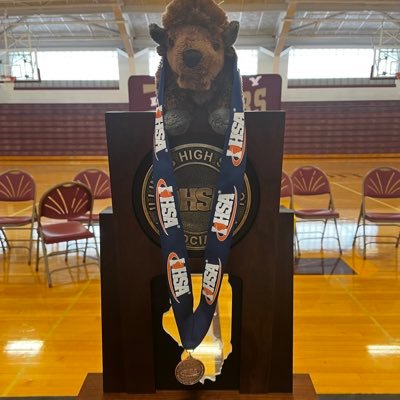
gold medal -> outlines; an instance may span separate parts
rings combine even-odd
[[[177,379],[181,384],[186,385],[193,385],[199,382],[203,376],[205,371],[204,364],[199,360],[194,358],[189,354],[188,358],[182,361],[176,366],[175,371],[175,375]]]

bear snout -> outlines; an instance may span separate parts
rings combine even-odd
[[[202,54],[201,52],[197,50],[189,49],[190,50],[185,50],[183,53],[183,59],[184,63],[187,67],[192,68],[196,67],[198,65],[202,58]]]

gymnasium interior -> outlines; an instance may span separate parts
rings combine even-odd
[[[319,400],[400,400],[400,95],[400,0],[227,0],[218,2],[231,20],[240,21],[240,31],[235,45],[241,74],[254,86],[263,75],[278,78],[278,88],[250,89],[249,111],[270,111],[270,95],[285,113],[282,178],[280,205],[295,211],[293,254],[293,373],[309,374]],[[105,113],[155,110],[154,78],[160,59],[149,33],[149,24],[160,24],[168,0],[0,0],[0,331],[0,397],[76,399],[87,374],[102,372],[102,339],[100,261],[100,234],[98,214],[112,205],[105,120]],[[74,181],[85,171],[98,171],[93,188],[85,175],[79,180],[96,192],[93,208],[93,233],[88,241],[39,244],[37,209],[45,194],[59,183]],[[217,347],[210,337],[203,350],[206,368],[213,375],[230,350],[231,290],[225,277],[219,299],[217,322],[220,338]],[[326,179],[328,190],[310,197],[302,172],[312,169]],[[174,337],[178,336],[171,312],[164,316],[164,328]],[[17,186],[8,173],[24,172]],[[312,213],[321,207],[329,209],[329,216]],[[46,247],[60,255],[45,259]],[[195,288],[199,293],[200,277],[194,276]],[[134,78],[142,86],[133,88]]]

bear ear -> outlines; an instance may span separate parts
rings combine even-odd
[[[239,30],[239,22],[237,21],[231,21],[228,26],[226,30],[222,33],[222,37],[225,45],[225,47],[231,47],[235,42],[237,38]]]
[[[165,29],[164,29],[160,27],[156,24],[153,23],[149,25],[149,30],[151,38],[157,43],[162,46],[165,46],[166,44],[167,35]]]

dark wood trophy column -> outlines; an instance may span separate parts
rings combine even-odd
[[[162,328],[162,315],[169,307],[166,281],[161,264],[161,252],[156,239],[146,231],[145,222],[133,202],[141,200],[140,185],[144,160],[148,160],[152,149],[152,137],[154,126],[154,114],[142,112],[108,113],[106,119],[110,169],[113,199],[113,210],[109,209],[101,214],[101,282],[103,349],[103,374],[88,374],[78,398],[84,400],[105,398],[114,399],[278,399],[314,400],[316,396],[309,375],[293,375],[292,365],[293,307],[293,213],[279,208],[284,128],[284,112],[246,112],[247,141],[250,170],[246,172],[250,177],[253,209],[249,212],[247,227],[240,231],[231,251],[228,268],[229,278],[232,288],[232,352],[224,363],[221,374],[212,382],[187,387],[177,383],[173,371],[179,361],[182,350]],[[192,123],[189,134],[181,138],[171,139],[171,148],[182,148],[183,143],[208,146],[221,147],[221,138],[214,134],[203,117]],[[197,273],[201,264],[194,254],[191,263]]]

